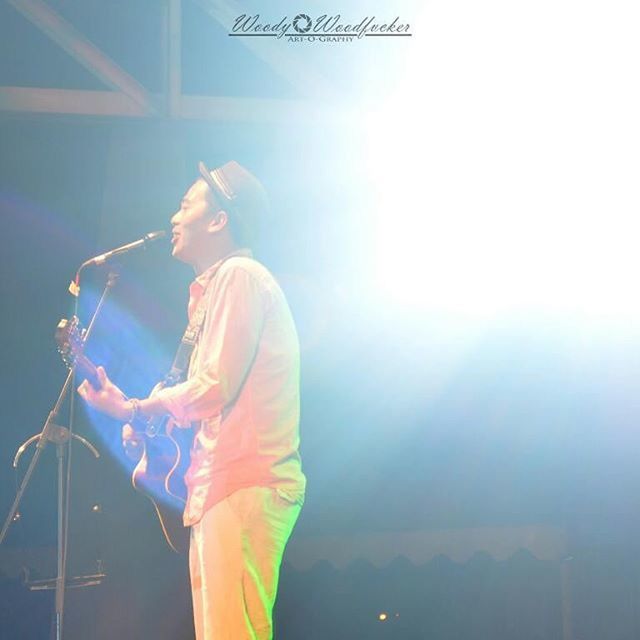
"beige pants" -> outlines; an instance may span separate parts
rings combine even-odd
[[[200,522],[191,527],[190,566],[196,640],[272,640],[272,611],[276,596],[280,564],[286,543],[300,512],[300,506],[285,499],[274,489],[263,487],[252,487],[237,491],[207,511]]]

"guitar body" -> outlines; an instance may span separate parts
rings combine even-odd
[[[173,550],[177,552],[187,552],[189,545],[189,529],[183,525],[182,516],[186,501],[187,491],[184,478],[190,460],[191,430],[175,428],[168,435],[164,429],[159,430],[157,435],[150,436],[143,431],[138,434],[142,437],[143,453],[132,474],[132,483],[135,489],[147,496],[153,504],[159,519],[164,536]]]

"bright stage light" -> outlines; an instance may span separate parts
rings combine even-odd
[[[640,12],[632,2],[615,2],[606,6],[565,0],[523,4],[494,0],[486,2],[430,2],[418,21],[405,74],[393,96],[367,119],[369,178],[374,189],[375,263],[376,284],[396,303],[479,314],[530,307],[595,314],[637,314],[640,310],[637,281],[640,265],[638,249],[640,201],[637,185],[640,141],[640,102],[635,75],[635,61],[640,58],[640,46],[634,28]]]

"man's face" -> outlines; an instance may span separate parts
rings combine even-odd
[[[209,228],[214,219],[215,208],[208,198],[208,188],[204,180],[198,180],[191,186],[182,199],[180,209],[171,217],[172,231],[172,255],[182,261],[193,265],[204,255],[208,252]]]

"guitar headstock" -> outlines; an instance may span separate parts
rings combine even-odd
[[[65,319],[61,319],[56,328],[55,337],[58,349],[63,361],[69,369],[74,367],[82,373],[91,383],[95,388],[100,388],[95,365],[83,355],[85,329],[84,331],[78,318],[74,316],[69,320]]]
[[[81,327],[79,319],[74,315],[70,320],[64,318],[60,320],[56,328],[55,337],[58,350],[64,363],[70,368],[74,366],[77,356],[82,353],[83,343],[83,331]]]

